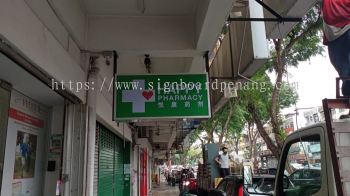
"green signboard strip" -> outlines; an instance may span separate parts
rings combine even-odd
[[[210,108],[209,95],[207,86],[208,82],[208,78],[206,74],[183,74],[181,75],[117,75],[115,83],[115,105],[114,112],[117,121],[118,120],[146,119],[151,118],[210,118]]]

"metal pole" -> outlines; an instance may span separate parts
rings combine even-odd
[[[261,5],[261,6],[267,10],[272,14],[279,19],[282,19],[282,16],[275,11],[261,0],[254,0]]]
[[[336,144],[333,131],[332,122],[331,108],[335,108],[334,107],[330,107],[330,102],[328,99],[324,99],[323,101],[322,99],[323,105],[323,107],[325,118],[327,130],[328,139],[330,151],[330,153],[332,161],[333,170],[335,181],[336,188],[337,194],[339,196],[343,196],[342,187],[342,183],[339,168],[337,154],[336,148]]]
[[[205,63],[206,73],[207,71],[208,77],[208,85],[207,85],[209,93],[210,106],[211,116],[213,115],[212,100],[210,84],[211,81],[210,76],[210,72],[209,57],[209,51],[206,51],[204,55]]]
[[[86,179],[86,188],[85,195],[88,196],[93,196],[94,170],[94,164],[95,148],[96,126],[96,111],[97,95],[97,91],[91,90],[87,92],[87,108],[88,113],[87,126],[88,137],[87,140],[88,142],[86,146],[87,148],[87,158]],[[91,85],[92,83],[97,84],[98,80],[98,78],[97,80],[99,70],[96,66],[96,61],[95,60],[99,57],[93,56],[91,57],[90,58],[90,69],[88,75],[88,81]]]
[[[112,75],[113,79],[113,93],[112,110],[112,121],[114,121],[116,117],[115,106],[115,96],[116,98],[115,94],[116,92],[115,90],[115,86],[117,71],[117,62],[118,56],[116,51],[113,51],[113,77]]]
[[[246,21],[263,22],[301,22],[302,20],[302,18],[239,18],[241,17],[233,18],[231,17],[227,20],[231,22],[234,21]]]
[[[228,31],[229,35],[229,39],[230,53],[231,69],[231,73],[232,75],[231,74],[232,80],[235,76],[235,72],[234,68],[233,55],[232,56],[233,51],[232,44],[231,25],[228,25],[229,30]],[[240,71],[239,69],[238,72]]]
[[[210,65],[209,64],[209,51],[206,51],[204,55],[205,63],[206,72],[208,73],[209,76]]]

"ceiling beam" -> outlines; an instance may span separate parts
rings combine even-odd
[[[148,49],[120,49],[119,51],[118,49],[118,54],[123,55],[139,55],[150,54],[151,57],[167,57],[172,58],[176,57],[180,58],[187,57],[201,57],[203,56],[205,52],[200,50],[192,49],[176,49],[172,50],[170,49],[166,50]]]

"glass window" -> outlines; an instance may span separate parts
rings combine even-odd
[[[320,190],[322,181],[321,174],[322,169],[321,160],[321,153],[310,152],[309,147],[311,144],[316,150],[316,148],[320,149],[320,136],[311,136],[313,137],[302,138],[298,141],[293,142],[289,147],[288,152],[287,158],[285,163],[284,190],[286,196],[299,195],[307,196],[312,195],[316,193]]]

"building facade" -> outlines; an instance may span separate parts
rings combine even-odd
[[[153,1],[137,0],[124,1],[64,0],[60,1],[46,0],[31,1],[25,0],[0,0],[0,170],[0,187],[1,195],[24,195],[28,196],[57,195],[73,196],[112,195],[149,195],[152,189],[151,173],[153,160],[177,148],[189,131],[183,130],[182,119],[147,119],[116,122],[113,115],[114,103],[113,84],[116,75],[199,73],[207,73],[213,77],[230,77],[234,81],[240,74],[250,78],[268,58],[266,37],[273,38],[286,35],[294,24],[281,25],[276,23],[262,24],[252,23],[248,25],[242,22],[232,23],[230,35],[226,37],[224,48],[230,48],[230,52],[223,50],[213,61],[213,66],[209,66],[205,54],[213,48],[231,11],[247,12],[246,6],[231,0],[183,0],[171,1],[157,0]],[[290,3],[272,2],[283,13],[303,16],[317,0],[301,1],[294,0]],[[263,8],[254,1],[249,1],[252,17],[264,17]],[[213,108],[219,109],[224,101],[222,93],[216,93]],[[244,39],[242,35],[246,35],[247,45],[242,60],[238,55]],[[152,63],[147,66],[144,62],[146,54],[150,56]],[[230,76],[225,75],[229,70],[233,71]],[[230,64],[222,59],[233,60]]]

